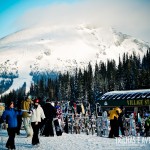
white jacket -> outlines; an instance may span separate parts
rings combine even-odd
[[[45,117],[44,111],[43,110],[41,106],[39,104],[37,108],[38,109],[33,109],[31,115],[31,122],[41,122],[41,118],[44,119]]]

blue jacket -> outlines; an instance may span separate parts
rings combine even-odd
[[[3,112],[2,118],[3,120],[7,120],[8,126],[8,128],[13,128],[17,127],[17,115],[22,115],[22,111],[18,112],[20,111],[16,111],[14,108],[10,108],[6,110]]]

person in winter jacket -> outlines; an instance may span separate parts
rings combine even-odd
[[[41,130],[42,130],[41,133],[43,135],[48,137],[49,136],[54,136],[53,125],[53,118],[56,117],[56,110],[54,106],[52,106],[49,99],[47,99],[45,105],[43,107],[44,112],[46,119],[45,117],[44,124]]]
[[[45,119],[45,115],[43,110],[39,103],[39,99],[35,99],[34,102],[34,107],[32,111],[31,112],[31,125],[33,130],[32,145],[35,146],[33,145],[38,145],[39,143],[39,139],[38,134],[39,136],[39,131],[41,119]]]
[[[15,146],[15,136],[17,129],[17,117],[18,115],[22,115],[22,112],[21,111],[19,112],[14,109],[14,102],[11,101],[8,106],[8,109],[5,110],[2,115],[2,120],[7,120],[8,126],[7,130],[8,134],[8,136],[9,136],[6,144],[6,148],[11,149],[16,149]]]
[[[22,117],[24,126],[27,136],[28,137],[32,137],[32,133],[33,135],[32,131],[33,133],[30,120],[30,116],[28,112],[30,111],[32,103],[33,103],[31,99],[31,98],[30,94],[27,99],[23,100],[21,103],[21,108],[23,112],[23,113]]]
[[[119,137],[119,126],[118,119],[120,112],[121,114],[121,109],[118,107],[117,107],[113,108],[113,109],[109,111],[110,125],[111,129],[109,134],[109,138],[118,137]]]

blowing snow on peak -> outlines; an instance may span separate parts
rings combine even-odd
[[[105,62],[109,59],[114,59],[118,64],[119,56],[123,56],[123,53],[133,54],[133,52],[141,57],[145,54],[150,45],[142,41],[125,34],[121,33],[110,27],[97,27],[89,25],[79,25],[77,26],[63,26],[43,27],[39,27],[29,28],[19,31],[8,36],[4,38],[0,39],[0,78],[1,84],[8,84],[8,88],[7,92],[4,88],[3,92],[8,93],[13,89],[17,89],[26,83],[27,91],[29,90],[32,79],[32,74],[36,72],[45,72],[54,73],[61,72],[63,73],[67,71],[71,72],[77,67],[83,68],[87,66],[89,62],[94,65],[96,61],[101,62],[99,61]]]

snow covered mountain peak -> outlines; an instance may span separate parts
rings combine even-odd
[[[102,61],[105,62],[109,59],[114,59],[117,63],[119,55],[122,56],[123,53],[127,53],[131,54],[134,52],[142,57],[148,49],[149,45],[145,42],[141,41],[117,31],[110,27],[99,27],[91,25],[86,25],[82,24],[77,26],[53,26],[28,28],[17,32],[10,35],[4,38],[0,39],[0,85],[5,80],[11,79],[12,84],[7,92],[10,92],[10,90],[18,88],[22,86],[24,82],[26,82],[28,89],[32,80],[32,75],[36,72],[61,72],[63,73],[67,71],[72,72],[76,67],[85,68],[90,61],[94,65],[96,61],[98,62]]]

